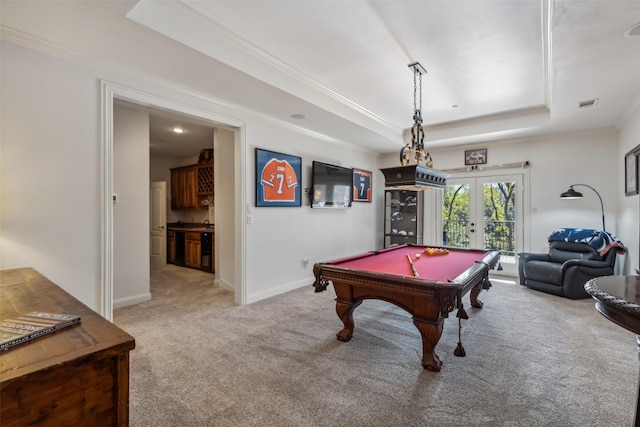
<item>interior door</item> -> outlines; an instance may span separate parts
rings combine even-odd
[[[151,182],[150,193],[150,261],[151,265],[166,265],[166,255],[167,243],[166,232],[166,181]]]
[[[499,250],[501,254],[500,263],[503,269],[502,275],[517,276],[517,253],[523,250],[523,216],[522,175],[511,175],[450,178],[443,195],[443,210],[442,214],[443,230],[443,243],[449,246],[492,249]]]

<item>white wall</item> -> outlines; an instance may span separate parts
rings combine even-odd
[[[118,195],[113,211],[113,291],[114,307],[129,305],[151,299],[150,286],[149,202],[150,193],[149,164],[149,118],[148,113],[134,110],[129,108],[114,106],[113,151],[113,192]]]
[[[372,189],[376,199],[371,203],[354,203],[350,209],[312,209],[305,191],[311,184],[311,169],[313,160],[349,167],[356,167],[371,171],[377,171],[377,155],[343,145],[320,144],[311,137],[299,134],[294,135],[282,128],[263,126],[252,126],[247,132],[247,138],[252,141],[248,146],[246,165],[249,172],[249,190],[247,197],[249,213],[253,218],[253,224],[248,225],[247,256],[248,271],[247,281],[251,284],[248,298],[249,302],[301,286],[309,285],[313,282],[312,269],[314,263],[333,259],[381,247],[378,243],[382,241],[382,220],[377,221],[379,212],[382,208],[382,185],[374,180]],[[270,149],[302,158],[302,207],[255,207],[255,148]],[[269,146],[267,141],[278,141],[277,146]],[[306,268],[302,265],[305,259],[310,260]]]
[[[100,131],[99,86],[94,74],[84,67],[3,42],[0,47],[2,53],[1,70],[1,127],[0,192],[1,196],[0,225],[0,268],[33,267],[61,286],[82,302],[95,309],[99,306],[100,264],[99,246],[101,225],[100,196],[100,178],[101,162],[99,138]]]
[[[235,233],[236,219],[234,215],[234,203],[236,191],[235,178],[235,163],[237,145],[235,132],[223,129],[214,129],[214,155],[215,167],[214,171],[215,201],[214,209],[217,221],[215,232],[215,268],[217,285],[227,288],[232,289],[239,285],[236,279],[239,275],[236,270],[236,261],[238,257],[234,251],[237,246],[233,243],[236,239]]]
[[[101,297],[101,220],[104,208],[101,204],[102,177],[100,79],[105,78],[118,84],[194,106],[208,114],[234,118],[244,123],[247,156],[243,161],[247,176],[245,205],[253,212],[254,224],[246,227],[246,301],[251,302],[295,287],[312,285],[312,263],[372,249],[381,239],[381,184],[374,180],[374,192],[379,192],[373,203],[359,203],[345,211],[311,210],[306,201],[299,208],[255,208],[253,148],[258,147],[300,156],[303,160],[302,184],[306,187],[310,186],[309,168],[314,159],[375,171],[377,162],[375,154],[345,145],[330,145],[246,110],[236,110],[200,92],[195,96],[181,90],[179,86],[127,73],[127,69],[103,71],[3,41],[2,46],[2,171],[0,187],[2,198],[0,269],[32,266],[93,309],[99,310]],[[148,203],[132,216],[148,220]],[[139,223],[145,234],[143,241],[148,250],[148,223]],[[216,235],[224,225],[219,216],[216,220]],[[146,165],[146,184],[141,184],[148,196],[148,169]],[[301,266],[302,256],[311,261],[306,269]],[[245,218],[231,217],[232,222],[246,223]],[[140,142],[136,149],[148,149],[148,143]],[[237,158],[239,149],[237,140],[234,149]],[[230,280],[237,281],[237,269]],[[234,196],[239,193],[235,181]],[[118,295],[125,299],[133,295]]]
[[[627,274],[633,274],[634,270],[639,268],[640,260],[640,232],[639,228],[640,218],[640,195],[626,197],[622,194],[620,197],[619,212],[619,221],[620,235],[624,236],[623,241],[628,247],[629,251],[624,271]],[[624,124],[620,131],[620,148],[617,156],[618,160],[617,165],[620,191],[622,191],[624,180],[624,155],[631,150],[640,144],[640,104],[636,103],[636,108]]]

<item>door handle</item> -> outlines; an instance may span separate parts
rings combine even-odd
[[[157,228],[163,229],[166,227],[162,225]]]

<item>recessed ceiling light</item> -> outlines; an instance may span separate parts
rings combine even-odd
[[[175,133],[179,133],[178,134],[184,133],[184,129],[179,127],[174,127],[173,129],[172,127],[172,131]]]
[[[306,119],[306,116],[302,114],[295,114],[291,115],[291,118],[298,120],[301,120]]]
[[[594,106],[598,101],[600,99],[590,99],[592,100],[587,100],[579,102],[578,104],[578,108],[585,108]]]
[[[625,36],[630,38],[635,37],[640,37],[640,23],[638,23],[625,32]]]

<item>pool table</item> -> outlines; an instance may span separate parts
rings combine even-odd
[[[489,269],[494,268],[499,260],[499,251],[417,245],[410,244],[369,252],[360,255],[314,264],[315,292],[321,292],[332,282],[336,295],[336,313],[345,326],[337,335],[338,340],[346,342],[350,340],[354,331],[353,311],[366,299],[378,299],[392,303],[412,314],[413,322],[421,334],[423,347],[422,366],[431,371],[440,371],[442,363],[434,351],[442,333],[444,320],[455,309],[459,309],[457,317],[466,318],[461,298],[470,291],[470,302],[473,307],[482,308],[483,303],[478,300],[478,294],[491,286],[488,277]],[[440,249],[441,254],[427,254],[428,249]],[[456,355],[463,356],[465,351],[460,345]]]

